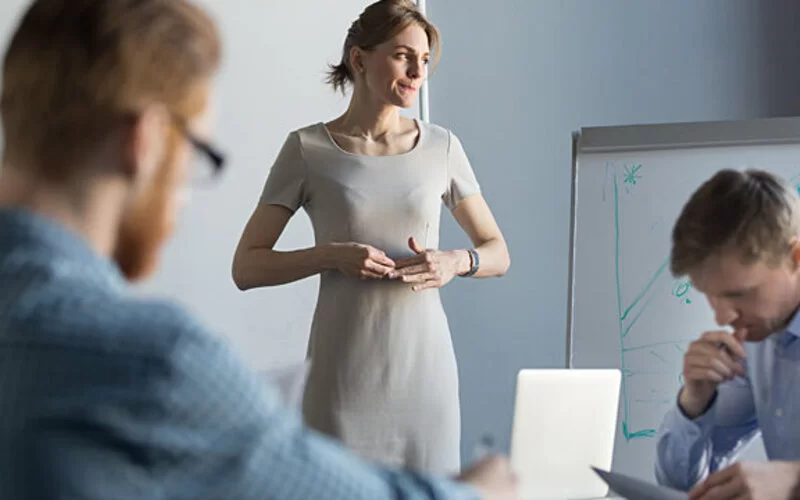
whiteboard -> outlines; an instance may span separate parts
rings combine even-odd
[[[655,435],[665,412],[674,404],[681,382],[682,357],[688,343],[707,330],[716,327],[712,311],[701,294],[695,291],[686,279],[673,279],[668,266],[672,226],[692,192],[719,169],[756,167],[772,171],[800,188],[800,118],[784,118],[747,121],[585,128],[574,135],[570,284],[568,328],[568,364],[576,368],[620,368],[623,374],[613,469],[644,478],[653,478]]]

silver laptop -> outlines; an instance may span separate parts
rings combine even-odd
[[[602,497],[608,494],[608,485],[594,473],[591,467],[607,470],[611,468],[616,430],[620,391],[621,373],[619,369],[525,369],[518,372],[511,444],[511,463],[520,480],[520,498],[524,500],[576,500]]]

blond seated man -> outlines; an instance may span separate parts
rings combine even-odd
[[[800,202],[796,191],[768,172],[722,170],[705,183],[689,198],[674,227],[671,267],[674,276],[689,276],[694,287],[706,296],[720,326],[732,329],[706,332],[686,350],[683,365],[684,384],[674,408],[665,416],[658,435],[656,473],[659,483],[690,491],[691,499],[798,499],[800,479],[800,317],[797,313],[800,302]],[[734,453],[760,429],[769,463],[730,463]]]

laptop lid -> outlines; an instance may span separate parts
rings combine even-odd
[[[593,472],[591,466],[607,470],[611,467],[615,439],[621,379],[621,372],[617,369],[525,369],[518,372],[511,444],[511,463],[520,480],[521,499],[578,499],[602,497],[608,493],[608,485]]]

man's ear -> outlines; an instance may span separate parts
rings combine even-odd
[[[123,151],[123,172],[135,185],[152,177],[162,160],[166,150],[167,130],[169,123],[169,114],[163,106],[153,105],[144,108],[134,119],[125,132]]]
[[[800,270],[800,238],[795,236],[790,242],[790,261],[792,265],[794,270]]]

